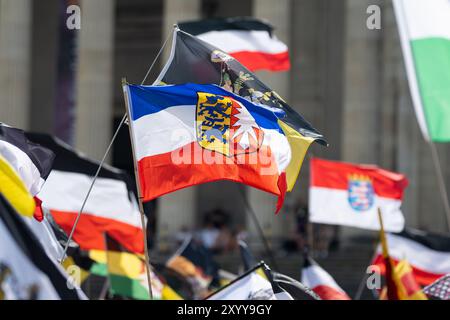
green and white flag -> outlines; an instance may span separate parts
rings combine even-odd
[[[450,142],[450,0],[394,0],[394,5],[403,51],[411,94],[419,125],[426,140],[440,142]]]

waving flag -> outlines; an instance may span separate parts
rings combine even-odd
[[[95,268],[104,268],[109,279],[110,283],[110,292],[114,295],[122,296],[140,300],[147,300],[150,298],[144,258],[128,251],[115,240],[106,234],[105,237],[107,251],[95,250],[90,250],[89,257],[99,264]],[[150,271],[153,299],[158,300],[177,300],[181,299],[169,286],[161,281],[154,271]]]
[[[252,269],[242,275],[224,287],[220,289],[208,297],[207,300],[294,300],[291,296],[274,281],[270,270],[264,263],[260,263]]]
[[[36,219],[42,220],[41,201],[35,197],[35,203],[25,199],[36,195],[40,190],[50,172],[55,154],[46,148],[31,142],[26,137],[24,131],[6,125],[0,122],[0,161],[0,180],[1,178],[0,188],[4,195],[13,206],[16,211],[26,216],[31,216],[34,212]]]
[[[79,222],[72,238],[85,250],[94,249],[104,250],[105,246],[104,233],[108,234],[131,252],[142,253],[144,249],[143,236],[140,219],[140,215],[135,194],[133,181],[124,171],[108,166],[103,166],[95,185],[80,217]],[[70,232],[98,167],[98,163],[86,158],[58,139],[48,135],[36,134],[27,134],[28,138],[52,150],[56,155],[52,171],[38,196],[42,201],[44,207],[48,209],[58,225],[62,227],[66,233]]]
[[[24,131],[0,123],[0,153],[12,166],[22,179],[30,193],[34,196],[38,193],[44,183],[50,172],[52,167],[52,163],[55,156],[52,151],[44,147],[30,141],[26,137]]]
[[[169,86],[151,86],[123,85],[131,119],[130,123],[140,179],[143,200],[148,201],[179,189],[203,183],[219,180],[229,180],[246,184],[279,196],[277,212],[281,209],[287,187],[286,170],[291,160],[292,151],[288,137],[292,129],[281,121],[285,114],[282,110],[270,108],[254,103],[214,85],[185,84]]]
[[[350,300],[350,298],[331,276],[313,260],[309,257],[306,257],[303,267],[302,272],[301,280],[304,285],[312,289],[321,299],[326,300]]]
[[[80,290],[74,289],[70,289],[67,284],[68,279],[63,270],[50,259],[34,234],[32,233],[23,220],[12,208],[2,195],[0,195],[0,298],[11,300],[45,300],[68,299],[76,300],[81,299],[86,299],[85,295]]]
[[[450,274],[447,275],[442,277],[423,289],[423,292],[429,296],[429,297],[436,298],[442,300],[450,300]]]
[[[409,83],[410,90],[419,125],[426,140],[441,142],[450,142],[450,12],[450,2],[446,0],[425,1],[421,0],[393,0],[397,21]]]
[[[399,263],[403,259],[407,260],[410,264],[412,268],[414,276],[418,283],[423,286],[428,285],[439,278],[450,272],[450,237],[438,234],[408,228],[400,233],[390,233],[386,234],[390,256],[395,264]],[[384,275],[386,271],[383,262],[380,246],[377,251],[377,255],[372,263],[378,266],[381,273]]]
[[[33,198],[27,189],[24,183],[17,173],[7,160],[0,154],[0,193],[13,207],[15,211],[25,216],[31,216],[35,210],[35,202]]]
[[[287,46],[276,37],[273,33],[273,27],[267,23],[255,18],[247,17],[237,17],[233,18],[221,18],[183,22],[179,23],[179,28],[218,48],[231,55],[250,70],[254,71],[263,69],[273,71],[284,71],[290,69],[290,64],[288,50]]]
[[[310,145],[314,141],[327,145],[324,137],[318,132],[299,114],[288,105],[277,93],[260,81],[257,77],[234,58],[216,47],[205,42],[185,32],[175,28],[173,36],[173,44],[169,59],[154,84],[157,85],[195,83],[200,84],[215,84],[254,103],[264,105],[277,111],[281,111],[280,123],[292,148],[291,153],[292,160],[286,169],[287,191],[292,191],[299,174],[304,157]]]
[[[385,170],[373,165],[361,165],[313,158],[311,162],[310,191],[309,195],[310,213],[310,222],[343,225],[373,230],[379,230],[379,224],[377,216],[377,208],[382,210],[386,231],[400,232],[404,226],[404,218],[400,210],[404,190],[408,183],[406,177],[401,174]]]

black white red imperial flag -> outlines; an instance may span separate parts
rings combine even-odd
[[[406,260],[411,266],[413,270],[413,274],[417,282],[423,286],[429,285],[441,277],[450,273],[450,237],[442,235],[409,228],[405,228],[401,233],[387,233],[386,235],[390,257],[396,265],[400,260]],[[381,273],[385,275],[385,270],[381,248],[379,247],[375,258],[372,264],[378,266]]]
[[[30,193],[34,196],[37,194],[44,183],[50,172],[52,167],[52,163],[55,156],[52,151],[44,147],[30,141],[26,137],[23,130],[12,127],[0,122],[0,153],[12,166],[17,172],[22,179]]]
[[[79,290],[69,288],[67,276],[62,269],[50,259],[36,237],[27,226],[23,220],[14,210],[0,193],[0,300],[49,300],[68,299],[73,300],[86,299],[85,295]]]
[[[101,250],[105,249],[104,233],[106,233],[130,251],[136,253],[143,253],[144,248],[139,209],[138,210],[135,188],[132,179],[123,171],[110,166],[104,165],[100,172],[93,189],[81,215],[73,236],[74,241],[79,244],[81,249],[86,250],[94,249]],[[43,201],[43,207],[49,210],[57,224],[63,228],[66,233],[70,232],[98,167],[98,163],[83,156],[60,140],[48,135],[27,133],[27,137],[32,141],[40,144],[52,150],[56,155],[52,171],[38,196]]]
[[[33,197],[39,192],[51,170],[53,160],[55,156],[52,151],[28,140],[22,130],[12,127],[0,122],[0,156],[3,157],[21,179],[26,189]],[[17,211],[25,215],[32,215],[33,209],[24,211],[17,208],[17,197],[14,201],[14,191],[10,188],[6,188],[4,195]],[[40,213],[39,200],[35,198]]]
[[[179,28],[220,49],[229,54],[239,61],[251,71],[261,70],[280,71],[285,71],[290,69],[290,62],[289,58],[288,47],[275,36],[273,32],[273,27],[268,23],[258,19],[249,17],[235,17],[231,18],[220,18],[182,22],[178,24]]]
[[[155,81],[153,85],[183,84],[187,83],[206,84],[215,84],[222,88],[256,104],[260,104],[273,109],[275,113],[280,113],[278,119],[288,139],[292,149],[291,160],[286,170],[287,192],[292,190],[299,173],[305,155],[311,143],[316,141],[324,145],[327,144],[323,135],[316,130],[298,113],[289,106],[280,96],[261,81],[235,58],[214,46],[190,34],[175,27],[171,52],[168,60],[162,71]]]

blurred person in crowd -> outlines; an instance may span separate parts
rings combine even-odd
[[[230,231],[229,224],[229,215],[224,211],[220,209],[216,209],[209,212],[205,215],[203,225],[201,229],[198,234],[200,240],[205,247],[209,249],[214,253],[221,253],[228,250],[231,244],[232,240],[232,235]]]
[[[302,198],[298,198],[298,199],[293,207],[293,211],[295,222],[295,228],[293,233],[283,244],[283,249],[288,253],[303,251],[308,245],[308,207],[306,202]]]

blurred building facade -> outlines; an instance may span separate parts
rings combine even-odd
[[[420,133],[411,102],[391,0],[227,0],[77,0],[0,0],[0,121],[28,130],[59,134],[58,130],[70,132],[69,137],[63,137],[81,151],[96,159],[101,158],[119,121],[125,112],[120,79],[125,76],[130,83],[141,83],[150,65],[177,21],[212,17],[251,16],[265,19],[274,25],[276,35],[289,46],[292,66],[289,72],[277,73],[261,72],[257,74],[326,136],[330,144],[328,148],[313,145],[309,154],[329,159],[378,164],[385,168],[405,173],[410,180],[403,207],[407,225],[431,231],[448,232],[445,215],[429,150]],[[267,236],[276,242],[295,230],[295,219],[292,211],[299,199],[307,200],[309,167],[306,159],[293,195],[289,196],[282,212],[274,217],[276,197],[257,190],[226,182],[213,183],[182,190],[158,199],[157,234],[162,241],[170,239],[181,228],[193,228],[199,225],[205,212],[219,207],[229,212],[234,225],[246,227],[254,237],[256,230],[246,211],[246,198],[256,213]],[[109,160],[112,164],[132,171],[127,128],[122,130]],[[66,38],[62,36],[67,7],[72,4],[81,5],[81,27]],[[368,5],[378,5],[381,9],[381,30],[369,30],[366,25]],[[442,144],[437,147],[448,187],[450,184],[450,167],[446,165],[450,156],[450,146]],[[155,79],[170,50],[170,40],[161,57],[147,78],[147,85]],[[68,107],[72,110],[62,127],[58,112],[66,112]],[[341,237],[364,231],[342,228]],[[63,50],[74,50],[70,59],[61,58]],[[68,66],[63,63],[70,64],[66,74],[60,71]],[[67,74],[66,85],[62,86],[61,81]],[[75,44],[73,48],[67,48],[67,42]]]

